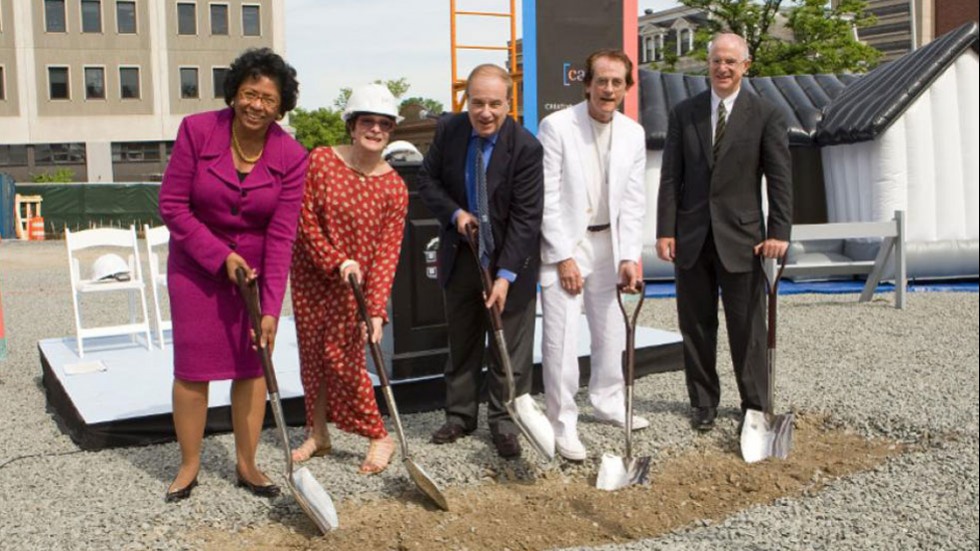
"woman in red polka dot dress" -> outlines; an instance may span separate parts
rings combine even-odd
[[[306,441],[291,453],[297,463],[332,451],[326,424],[329,419],[341,430],[359,434],[371,440],[360,473],[377,474],[387,467],[396,445],[385,429],[366,368],[365,353],[366,331],[358,316],[356,301],[347,282],[351,273],[360,281],[367,301],[373,339],[380,342],[382,325],[387,321],[386,307],[399,255],[408,203],[407,191],[403,181],[381,156],[398,119],[396,100],[384,86],[373,84],[354,90],[343,115],[352,144],[348,146],[322,147],[312,151],[291,272],[293,306],[297,330],[308,433]]]

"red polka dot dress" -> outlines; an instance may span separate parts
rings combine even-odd
[[[406,185],[395,171],[376,176],[363,177],[349,168],[332,148],[320,147],[311,153],[291,272],[292,298],[298,339],[307,424],[312,427],[314,406],[321,384],[325,385],[327,420],[335,423],[339,429],[374,439],[388,435],[378,409],[371,381],[366,370],[365,345],[355,299],[351,290],[340,278],[339,266],[349,258],[360,265],[363,276],[363,288],[370,316],[387,319],[386,307],[399,256],[408,202]]]

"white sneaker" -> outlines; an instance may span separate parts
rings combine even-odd
[[[574,461],[584,461],[587,457],[587,450],[576,434],[562,437],[556,436],[555,442],[557,451],[560,455],[566,459]]]
[[[602,422],[614,425],[620,428],[625,428],[625,413],[617,417],[608,417],[602,414],[596,413],[596,417]],[[635,431],[647,428],[650,424],[646,418],[634,414],[632,424],[632,430]]]

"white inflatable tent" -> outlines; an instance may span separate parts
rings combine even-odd
[[[896,209],[907,211],[908,275],[913,278],[976,276],[980,270],[980,218],[978,204],[978,113],[980,80],[977,25],[971,22],[920,49],[863,75],[801,75],[743,80],[745,87],[780,105],[789,125],[789,138],[794,154],[819,147],[826,204],[826,222],[890,221]],[[648,136],[647,179],[647,214],[644,231],[643,273],[647,279],[673,278],[672,267],[656,258],[654,247],[661,158],[669,108],[708,88],[705,77],[640,71],[642,120]],[[818,254],[841,254],[860,261],[875,257],[878,243],[856,241],[809,244],[806,251]],[[807,186],[819,185],[819,177],[811,182],[794,182],[796,195]],[[796,166],[794,178],[805,176]]]

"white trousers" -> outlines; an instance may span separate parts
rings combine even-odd
[[[554,427],[557,437],[576,435],[578,410],[575,401],[580,379],[578,353],[580,314],[584,303],[591,339],[591,373],[589,383],[589,398],[598,415],[608,418],[623,418],[625,409],[622,364],[622,353],[625,348],[625,327],[616,297],[618,270],[614,264],[610,231],[587,233],[586,239],[576,250],[575,257],[585,281],[582,293],[573,297],[556,281],[541,290],[543,317],[542,350],[546,413]]]

